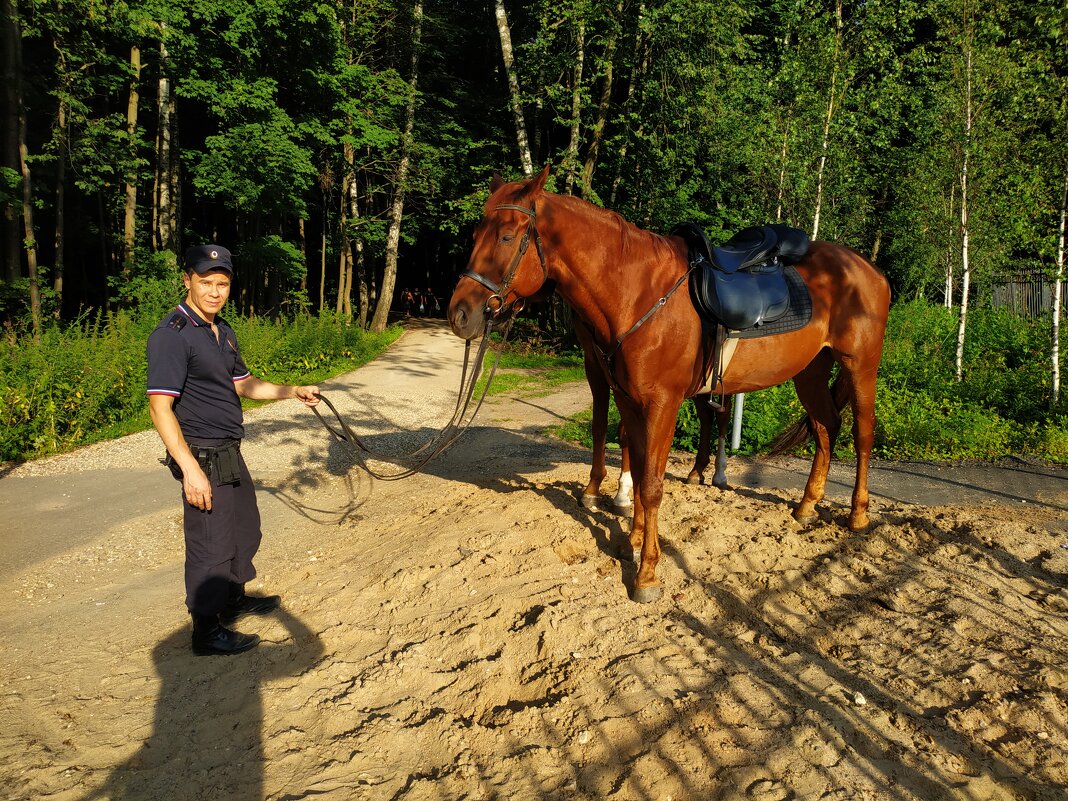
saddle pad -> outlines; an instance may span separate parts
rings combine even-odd
[[[788,265],[784,270],[784,275],[789,291],[789,309],[783,316],[774,321],[765,323],[757,327],[743,330],[731,330],[727,338],[736,339],[758,338],[790,332],[801,328],[810,322],[812,315],[812,307],[811,296],[802,278],[794,267]]]

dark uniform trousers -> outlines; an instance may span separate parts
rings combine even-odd
[[[240,479],[234,483],[220,484],[212,474],[212,507],[210,511],[201,510],[189,504],[183,493],[184,529],[186,550],[185,579],[188,610],[195,616],[210,616],[221,612],[227,601],[231,583],[243,584],[257,576],[252,560],[261,542],[260,516],[252,480],[243,457],[238,453]]]

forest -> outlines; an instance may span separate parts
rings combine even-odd
[[[865,252],[889,275],[896,297],[953,305],[986,303],[1005,275],[1056,275],[1061,263],[1068,163],[1068,11],[1061,0],[792,1],[744,3],[733,0],[502,0],[295,2],[291,0],[3,1],[2,290],[0,313],[8,326],[23,328],[96,310],[134,307],[174,281],[177,255],[190,245],[217,240],[234,250],[238,262],[237,311],[251,315],[333,310],[368,328],[383,328],[390,304],[405,286],[447,297],[459,271],[493,171],[517,178],[550,163],[554,188],[614,209],[639,225],[663,232],[681,220],[696,220],[717,240],[748,224],[783,221]]]

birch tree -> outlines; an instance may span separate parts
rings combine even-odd
[[[1061,202],[1059,231],[1057,247],[1055,279],[1053,283],[1053,295],[1052,299],[1053,311],[1052,334],[1052,401],[1054,408],[1059,401],[1060,389],[1060,325],[1062,313],[1062,288],[1065,278],[1066,226],[1068,219],[1068,163],[1066,163],[1064,188]]]
[[[167,26],[163,23],[160,30],[160,36],[157,95],[157,120],[155,173],[153,191],[153,246],[155,250],[168,250],[177,254],[179,249],[178,235],[177,194],[179,189],[178,176],[178,161],[175,156],[173,144],[176,116],[176,104],[171,75],[172,66],[167,45]]]
[[[960,173],[960,191],[961,283],[961,294],[955,360],[955,378],[959,383],[963,378],[963,361],[971,276],[969,212],[969,170],[973,145],[973,62],[975,42],[975,28],[974,9],[966,0],[962,5],[961,41],[963,65],[963,126],[962,157]]]
[[[29,302],[33,337],[39,340],[41,332],[41,296],[38,281],[37,242],[34,224],[34,202],[27,139],[27,115],[22,93],[21,70],[21,37],[18,10],[10,3],[5,3],[3,11],[9,36],[8,43],[13,49],[13,56],[15,65],[13,98],[15,102],[16,137],[21,177],[21,199],[23,230],[23,243],[29,276]]]
[[[816,182],[817,186],[811,235],[812,239],[818,239],[823,200],[824,182],[830,140],[831,126],[838,102],[838,85],[840,80],[844,81],[840,76],[841,68],[843,28],[842,0],[835,0],[835,23],[833,52],[831,59],[831,77],[822,132],[819,161],[816,173]]]
[[[516,133],[520,165],[524,176],[528,178],[533,176],[534,171],[519,86],[514,64],[514,55],[509,24],[503,0],[495,0],[495,14],[498,33],[500,39],[502,55],[509,92],[509,96]]]

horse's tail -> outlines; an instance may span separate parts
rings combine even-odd
[[[767,456],[772,457],[785,454],[800,446],[813,436],[812,424],[809,417],[805,415],[796,422],[785,429],[767,446],[766,451]],[[843,371],[839,371],[830,389],[836,410],[841,413],[850,400],[852,393],[852,384]]]

